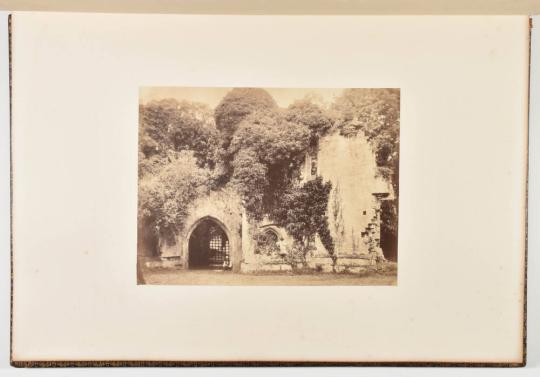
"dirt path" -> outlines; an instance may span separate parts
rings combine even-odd
[[[368,286],[379,285],[397,285],[397,272],[395,271],[380,273],[372,272],[360,275],[346,274],[299,274],[295,275],[290,273],[284,274],[271,273],[261,274],[238,274],[227,271],[211,271],[205,270],[191,271],[164,269],[146,269],[143,271],[146,284],[161,285],[278,285],[364,285]]]

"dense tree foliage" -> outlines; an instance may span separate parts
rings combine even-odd
[[[140,151],[144,154],[143,158],[158,157],[165,158],[170,151],[178,151],[188,150],[192,151],[197,159],[197,164],[201,167],[214,167],[219,160],[220,137],[214,121],[212,110],[207,105],[183,101],[179,102],[172,99],[153,101],[144,106],[140,107],[141,124],[140,129]]]
[[[156,233],[160,236],[169,239],[176,234],[176,230],[181,227],[188,214],[188,206],[192,201],[208,192],[210,177],[209,171],[198,166],[196,159],[191,151],[183,151],[176,154],[169,163],[162,166],[153,174],[141,179],[139,183],[139,191],[138,214],[146,223],[154,227]]]
[[[252,149],[247,149],[243,150],[239,150],[233,161],[233,172],[231,183],[244,199],[244,204],[246,209],[253,217],[260,218],[263,210],[262,204],[264,195],[268,188],[268,182],[266,178],[267,172],[267,166],[260,162],[256,152]]]
[[[293,182],[299,171],[299,167],[303,161],[309,142],[310,133],[308,128],[302,124],[291,123],[284,118],[282,112],[276,111],[259,111],[248,116],[239,124],[228,149],[229,155],[234,156],[233,169],[234,184],[239,185],[247,203],[249,212],[253,217],[259,219],[277,205],[281,192]],[[256,167],[257,172],[262,171],[258,166],[264,166],[264,185],[247,174],[242,180],[237,172],[238,166],[238,156],[244,156],[249,150],[252,166]]]
[[[239,124],[229,147],[229,153],[235,154],[244,149],[253,149],[261,162],[270,165],[286,162],[297,161],[303,158],[303,153],[307,148],[309,140],[309,129],[302,124],[297,124],[287,121],[279,111],[266,111],[264,112],[256,112],[247,117]]]
[[[214,114],[217,127],[222,133],[224,146],[227,147],[230,140],[235,131],[238,124],[247,116],[257,111],[272,109],[276,109],[277,105],[275,101],[265,89],[254,88],[235,88],[228,92],[216,108]]]
[[[139,147],[139,214],[141,222],[152,228],[158,236],[170,239],[181,226],[186,215],[189,203],[215,185],[216,178],[219,174],[218,164],[220,147],[219,133],[215,126],[212,110],[206,105],[184,101],[180,102],[172,99],[152,101],[140,107]]]
[[[329,231],[327,211],[329,197],[332,186],[330,182],[323,182],[322,178],[319,176],[314,179],[306,182],[302,186],[293,185],[286,190],[283,195],[281,205],[274,210],[273,215],[276,221],[284,226],[287,231],[295,240],[295,248],[296,256],[300,258],[300,262],[305,262],[305,258],[308,252],[313,249],[316,235],[318,235],[321,241],[331,256],[334,256],[334,243]],[[293,265],[297,262],[293,259]]]
[[[323,135],[332,127],[333,121],[327,112],[308,99],[304,99],[296,101],[289,106],[285,115],[286,120],[292,123],[304,125],[308,127],[310,131],[310,144],[314,145],[322,135]]]

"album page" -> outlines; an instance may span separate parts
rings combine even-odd
[[[524,328],[529,18],[524,16],[241,16],[50,13],[17,13],[11,18],[13,243],[12,361],[16,366],[42,362],[191,362],[242,363],[466,363],[488,365],[522,365],[525,359]]]

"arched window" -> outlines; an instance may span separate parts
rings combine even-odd
[[[279,253],[280,249],[278,243],[280,238],[276,231],[272,229],[267,229],[260,233],[257,239],[257,244],[255,252],[256,254],[269,255],[275,255]]]

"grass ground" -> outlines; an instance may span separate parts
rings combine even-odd
[[[227,271],[197,270],[187,270],[155,268],[150,269],[146,268],[143,271],[144,280],[146,284],[161,285],[260,285],[264,286],[281,285],[355,285],[376,286],[380,285],[385,286],[397,285],[397,268],[394,266],[389,266],[383,271],[369,271],[361,274],[311,273],[294,274],[292,273],[248,273],[244,274]]]

